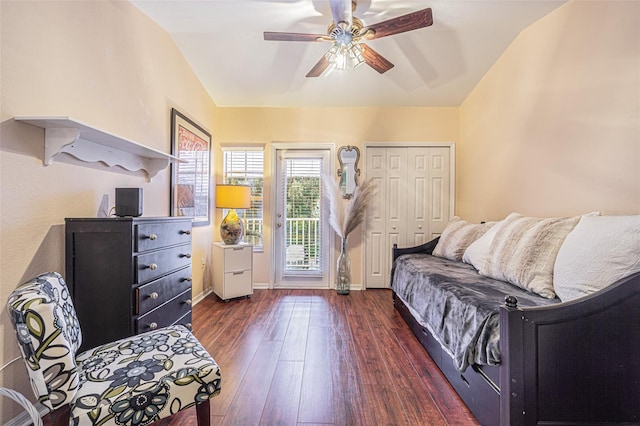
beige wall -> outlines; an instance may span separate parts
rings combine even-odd
[[[569,215],[598,210],[605,214],[640,213],[640,1],[574,1],[566,4],[523,31],[476,87],[460,108],[460,143],[457,150],[457,214],[472,220],[498,219],[513,211],[540,216]]]
[[[64,270],[63,219],[70,216],[95,216],[102,194],[108,194],[113,204],[115,186],[143,187],[145,217],[169,214],[169,173],[164,170],[150,182],[133,175],[59,162],[42,167],[43,131],[10,120],[16,115],[66,115],[162,151],[169,152],[170,107],[176,107],[213,133],[215,181],[221,181],[220,143],[265,143],[267,175],[271,169],[270,146],[271,142],[324,142],[362,146],[366,142],[456,142],[456,213],[470,220],[497,219],[514,210],[533,215],[564,215],[596,210],[611,213],[640,212],[640,101],[639,2],[570,2],[523,32],[488,73],[460,108],[352,108],[290,109],[266,108],[216,108],[169,37],[127,2],[29,2],[0,0],[2,48],[0,86],[0,302],[23,280],[45,270]],[[209,255],[211,239],[219,240],[220,211],[213,225],[194,230],[194,266]],[[0,374],[0,384],[31,395],[22,363],[13,363]],[[5,312],[0,316],[1,366],[19,355]],[[362,282],[361,244],[350,239],[355,282]],[[268,252],[256,256],[256,282],[268,283]],[[194,267],[194,294],[201,293],[208,283],[207,271]],[[7,421],[19,411],[16,405],[0,398],[0,421]],[[266,224],[270,223],[268,192],[265,205]]]
[[[261,284],[269,282],[270,248],[271,243],[270,226],[271,222],[269,185],[272,167],[271,150],[271,143],[333,143],[336,149],[344,145],[357,145],[362,151],[365,142],[458,142],[458,108],[249,108],[219,108],[216,127],[219,143],[257,143],[265,145],[265,185],[264,204],[265,234],[265,252],[254,255],[254,282]],[[352,279],[355,286],[363,283],[363,273],[361,239],[353,237],[360,234],[358,229],[349,237],[349,247],[352,264]],[[221,154],[216,153],[216,181],[221,182],[222,158]],[[339,250],[337,240],[335,250]],[[361,167],[365,163],[362,158]],[[222,219],[218,216],[217,223]]]
[[[150,183],[142,176],[58,162],[43,168],[43,130],[13,121],[11,117],[29,115],[64,115],[164,152],[170,152],[170,108],[175,107],[212,132],[216,107],[168,35],[127,2],[117,1],[58,2],[4,1],[0,3],[2,37],[0,141],[0,300],[3,306],[10,292],[22,281],[38,273],[53,270],[64,272],[64,217],[95,217],[103,194],[108,194],[113,206],[116,187],[143,187],[144,216],[166,216],[169,212],[169,169],[159,173]],[[203,292],[204,272],[199,266],[199,259],[208,254],[213,227],[194,230],[194,296]],[[20,354],[4,307],[0,316],[0,365],[4,365]],[[11,364],[0,375],[0,386],[16,389],[32,398],[23,363],[19,361]],[[1,424],[22,411],[6,398],[0,398]]]

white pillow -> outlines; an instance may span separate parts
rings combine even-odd
[[[472,224],[456,216],[454,216],[443,231],[437,244],[432,253],[435,256],[441,257],[456,261],[461,261],[463,254],[468,246],[489,230],[496,222],[488,222],[480,224]]]
[[[475,269],[479,270],[484,267],[490,256],[490,248],[498,226],[502,222],[495,222],[495,226],[493,226],[479,238],[469,245],[464,252],[462,259],[463,262],[470,264],[475,267]]]
[[[640,216],[583,216],[573,231],[568,235],[558,253],[554,270],[554,284],[555,292],[563,302],[585,296],[604,288],[620,279],[640,271]]]

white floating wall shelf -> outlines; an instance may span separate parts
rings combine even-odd
[[[51,117],[37,116],[35,117],[14,117],[15,120],[45,129],[44,154],[43,162],[45,166],[50,165],[60,153],[66,153],[84,162],[101,162],[110,167],[119,166],[129,171],[135,171],[144,170],[149,180],[172,162],[186,162],[179,158],[95,128],[68,117]]]

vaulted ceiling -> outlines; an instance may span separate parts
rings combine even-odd
[[[354,15],[370,25],[428,7],[432,8],[433,26],[370,41],[369,45],[396,66],[382,75],[367,65],[314,78],[305,78],[306,74],[331,46],[325,42],[264,41],[263,31],[274,31],[325,34],[332,18],[329,0],[132,0],[133,4],[167,31],[174,40],[216,104],[223,107],[250,106],[293,107],[342,106],[459,106],[482,77],[522,30],[563,4],[567,0],[358,0]]]

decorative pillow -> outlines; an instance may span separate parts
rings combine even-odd
[[[437,244],[433,251],[433,255],[461,262],[463,254],[469,245],[481,236],[485,234],[496,222],[489,222],[481,224],[472,224],[456,216],[454,216],[443,231]]]
[[[480,274],[499,280],[506,281],[547,298],[554,298],[555,294],[553,286],[553,271],[557,254],[564,240],[579,221],[580,216],[565,218],[541,218],[527,217],[513,212],[496,226],[495,236],[491,242],[489,259],[479,270]]]
[[[563,302],[585,296],[604,288],[620,279],[640,271],[640,216],[583,216],[572,232],[567,236],[558,253],[554,270],[554,288],[557,295]]]
[[[467,247],[462,257],[462,261],[472,265],[478,270],[483,269],[488,261],[490,252],[491,243],[496,233],[497,226],[492,226],[502,222],[491,222],[493,225],[481,236]]]

